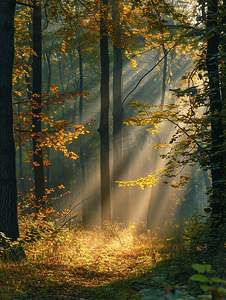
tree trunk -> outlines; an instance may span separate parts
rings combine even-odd
[[[32,96],[32,92],[33,86],[32,88],[33,76],[33,70],[29,71],[29,69],[28,68],[24,68],[25,70],[29,75],[28,77],[26,73],[25,75],[25,79],[27,86],[27,101],[28,99],[30,103],[31,102]],[[34,178],[34,173],[33,171],[34,167],[32,159],[30,159],[30,167],[31,173],[30,177],[33,178]],[[33,148],[33,139],[32,137],[29,141],[30,145],[29,144],[30,152]],[[33,188],[33,180],[32,180],[30,181],[29,182],[29,188]],[[31,63],[32,63],[32,56],[30,56],[28,62]],[[32,132],[32,125],[29,125],[29,128]]]
[[[80,135],[79,140],[80,152],[79,150],[80,156],[80,161],[81,177],[82,193],[81,193],[83,201],[86,197],[85,190],[85,169],[83,145],[83,137],[84,136]],[[79,89],[79,93],[83,94],[83,67],[82,50],[82,46],[79,46],[77,50],[78,50],[79,60],[79,70],[80,78],[79,83],[80,81]],[[83,225],[85,229],[87,229],[88,221],[88,210],[87,212],[88,207],[87,202],[89,200],[86,200],[82,202],[82,215]],[[83,98],[81,95],[79,98],[79,122],[81,126],[83,123]]]
[[[131,168],[130,166],[131,158],[130,151],[131,153],[130,147],[130,143],[131,135],[128,126],[124,124],[122,124],[122,162],[123,176],[123,180],[130,180],[132,175],[131,174]],[[133,216],[130,216],[130,199],[133,192],[133,187],[124,187],[123,190],[124,203],[123,208],[126,212],[127,213],[123,215],[123,219],[124,227],[128,227],[130,219]],[[122,119],[125,119],[125,112],[123,108],[122,115],[123,115]]]
[[[218,51],[219,39],[217,33],[212,33],[210,37],[207,40],[207,48],[206,63],[208,72],[209,82],[210,114],[211,112],[211,136],[212,140],[211,149],[211,163],[212,185],[213,190],[212,199],[212,215],[216,217],[220,223],[224,223],[223,215],[225,210],[224,199],[225,188],[224,171],[224,166],[223,151],[222,146],[224,142],[223,130],[222,121],[222,101],[220,93],[219,75],[218,66],[218,57],[217,59]],[[216,26],[216,21],[218,6],[218,0],[212,0],[208,1],[207,24],[207,30],[213,28],[213,26]]]
[[[115,45],[113,46],[114,54],[114,58],[113,81],[113,174],[112,179],[113,183],[113,219],[114,221],[118,220],[119,222],[123,222],[123,189],[118,187],[118,184],[114,181],[120,180],[123,172],[122,165],[122,103],[121,105],[122,97],[122,50]]]
[[[25,190],[23,170],[23,159],[22,146],[20,142],[19,144],[19,172],[21,187],[22,195],[25,195]],[[18,102],[18,117],[20,113],[20,97],[17,98]],[[17,125],[18,125],[18,128],[21,132],[22,128],[20,121]]]
[[[104,19],[104,15],[105,7],[109,2],[106,0],[102,0],[103,6],[100,8],[104,11],[101,12],[100,29],[100,44],[101,66],[101,85],[100,89],[101,97],[101,108],[100,125],[98,131],[100,135],[101,148],[100,155],[101,177],[101,224],[103,225],[104,221],[108,220],[111,221],[111,214],[110,191],[110,177],[109,154],[109,62],[108,43],[106,23]]]
[[[34,1],[33,22],[33,49],[37,56],[33,54],[33,99],[36,102],[32,109],[32,124],[33,140],[34,162],[34,171],[35,187],[36,205],[37,203],[36,212],[40,210],[45,211],[46,207],[45,194],[45,181],[42,150],[39,145],[41,138],[41,115],[42,109],[41,105],[42,83],[42,48],[41,25],[41,6],[36,6],[36,0]]]
[[[51,52],[50,50],[46,52],[47,65],[48,69],[47,80],[47,86],[46,93],[50,93],[51,75],[51,62],[50,58],[51,56]],[[49,164],[46,168],[46,181],[47,179],[46,186],[48,190],[50,187],[50,166]],[[50,150],[49,146],[46,150],[47,154],[47,158],[50,162]],[[47,107],[47,112],[49,117],[49,104]],[[48,123],[48,131],[50,131],[50,126]]]
[[[14,52],[14,22],[15,0],[0,0],[0,63],[1,67],[0,80],[0,153],[0,211],[0,232],[4,232],[6,236],[12,238],[12,240],[16,240],[19,236],[17,213],[17,187],[16,182],[15,147],[13,129],[13,118],[12,95],[12,75]]]

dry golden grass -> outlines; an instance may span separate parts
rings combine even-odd
[[[55,298],[60,295],[68,295],[69,298],[73,299],[81,289],[88,289],[93,288],[98,289],[99,294],[102,286],[118,280],[126,280],[132,277],[137,277],[146,272],[155,264],[156,260],[160,259],[156,250],[156,243],[144,224],[131,224],[127,229],[122,229],[121,223],[107,223],[102,227],[95,226],[90,232],[77,227],[70,229],[64,226],[60,229],[55,228],[53,223],[45,221],[42,215],[35,219],[29,216],[20,218],[20,222],[21,242],[23,243],[27,259],[16,264],[3,262],[0,268],[0,283],[5,283],[0,290],[0,295],[5,299],[19,299],[23,296],[31,300],[34,294],[51,299],[53,293]],[[116,293],[112,298],[117,297]],[[132,299],[136,299],[135,294]]]

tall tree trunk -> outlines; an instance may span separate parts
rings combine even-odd
[[[46,56],[47,62],[48,71],[47,84],[46,93],[50,93],[51,75],[51,62],[50,58],[51,54],[51,52],[50,50],[46,52]],[[46,186],[48,190],[50,187],[50,166],[49,164],[46,168],[46,181],[47,179]],[[46,150],[47,154],[47,158],[50,162],[50,150],[49,146]],[[47,107],[47,112],[49,117],[49,104]],[[48,131],[50,130],[50,126],[48,123]]]
[[[61,84],[61,92],[63,95],[65,91],[64,90],[64,86],[63,81],[62,74],[64,71],[64,64],[61,64],[61,58],[58,58],[58,65],[59,77]],[[66,118],[65,117],[64,103],[64,99],[62,99],[62,119]]]
[[[19,144],[19,172],[21,187],[22,194],[25,195],[25,190],[23,171],[23,163],[22,146],[20,142]],[[18,102],[18,117],[20,113],[20,97],[17,98]],[[18,128],[21,132],[22,128],[20,121],[17,125],[18,125]]]
[[[13,118],[12,95],[12,75],[14,52],[14,22],[15,0],[0,0],[0,63],[1,67],[0,78],[0,151],[0,232],[4,232],[6,236],[12,238],[12,240],[16,240],[19,236],[17,213],[17,195],[15,151],[15,147],[13,129]]]
[[[73,83],[74,89],[74,91],[78,91],[78,83],[76,80],[76,70],[75,66],[73,62],[74,62],[74,53],[72,49],[70,52],[69,50],[69,56],[70,60],[71,70],[72,71],[74,84]],[[76,117],[77,95],[75,95],[74,98],[74,102],[72,112],[72,122],[75,123]],[[71,160],[70,167],[70,172],[72,180],[73,182],[74,174],[76,173],[76,169],[74,160]],[[75,144],[73,141],[69,146],[69,151],[74,151]]]
[[[222,101],[220,93],[219,75],[218,66],[218,54],[219,38],[217,34],[212,32],[210,36],[207,40],[207,49],[206,62],[209,80],[209,94],[210,102],[211,124],[211,137],[212,141],[211,148],[211,164],[212,186],[213,190],[212,197],[212,214],[215,218],[217,225],[225,223],[224,217],[225,213],[225,206],[224,201],[225,187],[224,168],[223,147],[224,139],[222,121]],[[217,25],[216,22],[218,7],[218,0],[209,0],[207,4],[208,4],[207,18],[207,30],[211,29]]]
[[[79,138],[79,142],[80,150],[79,149],[80,157],[80,162],[81,176],[82,194],[81,192],[82,198],[83,201],[86,197],[85,190],[85,169],[83,145],[83,137],[82,134]],[[79,46],[77,50],[78,50],[79,60],[79,70],[80,78],[79,83],[80,81],[79,89],[79,93],[83,94],[83,67],[82,50],[82,46]],[[89,200],[86,200],[82,202],[82,215],[83,225],[85,229],[87,229],[88,221],[88,210],[87,212],[88,207],[87,202]],[[79,98],[79,122],[82,126],[83,122],[83,98],[81,95]]]
[[[33,98],[36,103],[32,109],[32,120],[33,128],[32,126],[33,138],[34,164],[35,195],[36,196],[37,206],[36,211],[43,210],[44,212],[46,208],[45,193],[45,181],[42,150],[39,145],[41,138],[41,115],[42,109],[41,105],[42,83],[42,48],[41,25],[41,6],[35,5],[38,3],[34,0],[33,23],[33,49],[37,56],[33,54]]]
[[[101,9],[104,10],[101,12],[100,29],[100,44],[101,66],[101,85],[100,89],[101,97],[101,108],[100,125],[98,131],[100,135],[101,147],[100,155],[101,175],[101,224],[103,225],[104,221],[107,220],[111,221],[111,213],[110,190],[110,174],[109,151],[109,62],[108,43],[106,23],[104,18],[105,12],[105,8],[108,3],[108,0],[102,0],[102,5]]]
[[[77,91],[78,91],[78,82],[76,80],[76,69],[73,63],[74,59],[73,51],[71,51],[70,50],[69,55],[71,66],[71,68],[74,80],[74,90]],[[77,99],[77,95],[75,95],[74,98],[74,105],[72,115],[72,122],[75,123],[76,115],[76,109]]]
[[[33,76],[33,70],[29,71],[29,69],[28,68],[24,68],[27,73],[27,74],[25,72],[25,79],[27,86],[27,101],[28,99],[30,103],[31,102],[32,96],[32,92],[33,86],[32,88]],[[30,177],[33,178],[34,178],[34,173],[33,171],[34,167],[32,159],[30,159],[30,167],[31,173]],[[29,141],[30,145],[29,146],[30,149],[33,149],[33,139],[32,137]],[[30,188],[33,188],[33,181],[32,179],[29,183]],[[30,56],[28,62],[31,63],[32,63],[32,56]],[[32,125],[30,125],[29,128],[32,132]],[[28,73],[29,75],[28,77],[27,75]]]
[[[59,184],[61,181],[63,177],[64,179],[65,175],[65,160],[63,152],[59,151],[58,152],[58,172]],[[64,84],[63,80],[62,75],[64,72],[65,67],[64,63],[61,63],[61,59],[59,56],[58,61],[58,65],[59,77],[61,85],[61,93],[63,94],[65,93]],[[62,101],[62,120],[66,119],[65,118],[64,100],[63,98]],[[61,192],[62,191],[58,190],[58,196],[60,197]],[[59,203],[61,200],[62,199],[59,199]]]
[[[130,143],[131,135],[127,125],[123,124],[122,125],[122,162],[123,176],[123,180],[130,180],[132,175],[131,174],[131,166],[130,168],[131,154]],[[133,187],[127,187],[123,188],[124,205],[123,206],[124,210],[126,210],[126,214],[123,215],[123,219],[124,227],[128,227],[129,226],[130,216],[130,199],[133,192]],[[123,108],[122,115],[123,115],[122,119],[125,119],[125,112]]]
[[[122,223],[123,219],[123,193],[124,189],[118,187],[118,184],[114,181],[120,180],[123,172],[122,159],[122,103],[121,105],[122,97],[122,51],[117,45],[113,45],[114,57],[113,82],[113,174],[112,178],[113,184],[113,221],[117,220]]]

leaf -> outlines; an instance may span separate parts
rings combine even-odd
[[[200,274],[196,274],[192,276],[191,275],[190,280],[194,281],[205,282],[209,282],[208,278],[205,276]]]
[[[211,270],[211,266],[209,265],[203,265],[197,264],[193,264],[192,267],[194,269],[200,273],[205,273],[205,271],[208,272]]]
[[[226,281],[222,279],[218,278],[213,278],[215,277],[211,278],[211,281],[219,283],[226,283]]]
[[[209,291],[210,291],[212,287],[205,285],[201,285],[200,287],[204,292]]]
[[[137,66],[137,62],[136,59],[131,59],[130,65],[135,68]]]

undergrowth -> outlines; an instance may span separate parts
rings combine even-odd
[[[26,254],[26,259],[16,262],[2,261],[0,267],[0,299],[115,299],[141,299],[141,294],[137,292],[144,287],[153,286],[153,277],[159,278],[159,284],[156,280],[153,287],[166,288],[173,291],[175,285],[186,286],[190,294],[196,295],[200,293],[200,289],[197,283],[190,284],[189,278],[195,272],[190,265],[207,263],[205,237],[208,233],[208,228],[200,215],[194,214],[190,221],[183,224],[174,222],[167,223],[161,228],[156,228],[151,231],[146,227],[146,223],[132,224],[127,228],[123,229],[122,224],[106,222],[103,227],[94,226],[92,230],[88,231],[83,230],[81,226],[70,227],[58,225],[48,219],[41,214],[34,216],[30,215],[20,216],[20,241]]]

